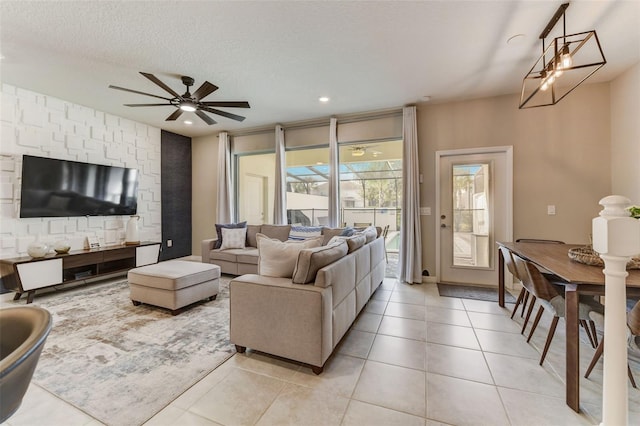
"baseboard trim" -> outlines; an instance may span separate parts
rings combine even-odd
[[[437,278],[432,276],[423,276],[422,279],[422,283],[437,283]]]

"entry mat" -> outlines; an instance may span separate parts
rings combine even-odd
[[[447,297],[452,297],[477,300],[497,302],[498,300],[498,289],[494,287],[486,287],[467,285],[452,284],[438,283],[437,285],[440,296]],[[507,292],[505,295],[505,301],[508,303],[515,303],[516,301],[513,295]]]

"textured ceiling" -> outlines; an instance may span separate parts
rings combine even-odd
[[[385,109],[422,101],[427,94],[435,102],[519,93],[522,78],[540,54],[541,44],[537,37],[562,1],[402,1],[356,2],[125,1],[35,2],[1,0],[0,5],[0,75],[1,81],[185,135],[194,136],[327,116]],[[574,0],[567,11],[567,33],[596,29],[608,63],[588,81],[609,81],[640,60],[640,1],[598,1]],[[192,113],[193,126],[163,120],[174,111],[173,107],[128,108],[123,103],[155,103],[154,98],[108,89],[109,84],[164,96],[163,91],[137,72],[151,72],[179,93],[185,92],[179,76],[193,76],[196,89],[205,79],[221,88],[203,100],[210,101],[249,101],[251,109],[225,109],[247,117],[242,123],[213,115],[219,124],[208,126]],[[524,33],[517,43],[506,44],[508,37]],[[317,101],[321,94],[332,98],[326,105]]]

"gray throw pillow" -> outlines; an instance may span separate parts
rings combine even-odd
[[[224,228],[230,229],[239,228],[244,228],[248,225],[246,221],[238,223],[220,224],[215,224],[215,226],[217,234],[217,239],[214,246],[214,249],[218,249],[221,247],[223,238],[221,229]]]

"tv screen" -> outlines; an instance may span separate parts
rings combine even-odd
[[[120,215],[134,215],[137,211],[138,171],[135,169],[23,155],[20,214],[20,218]]]

